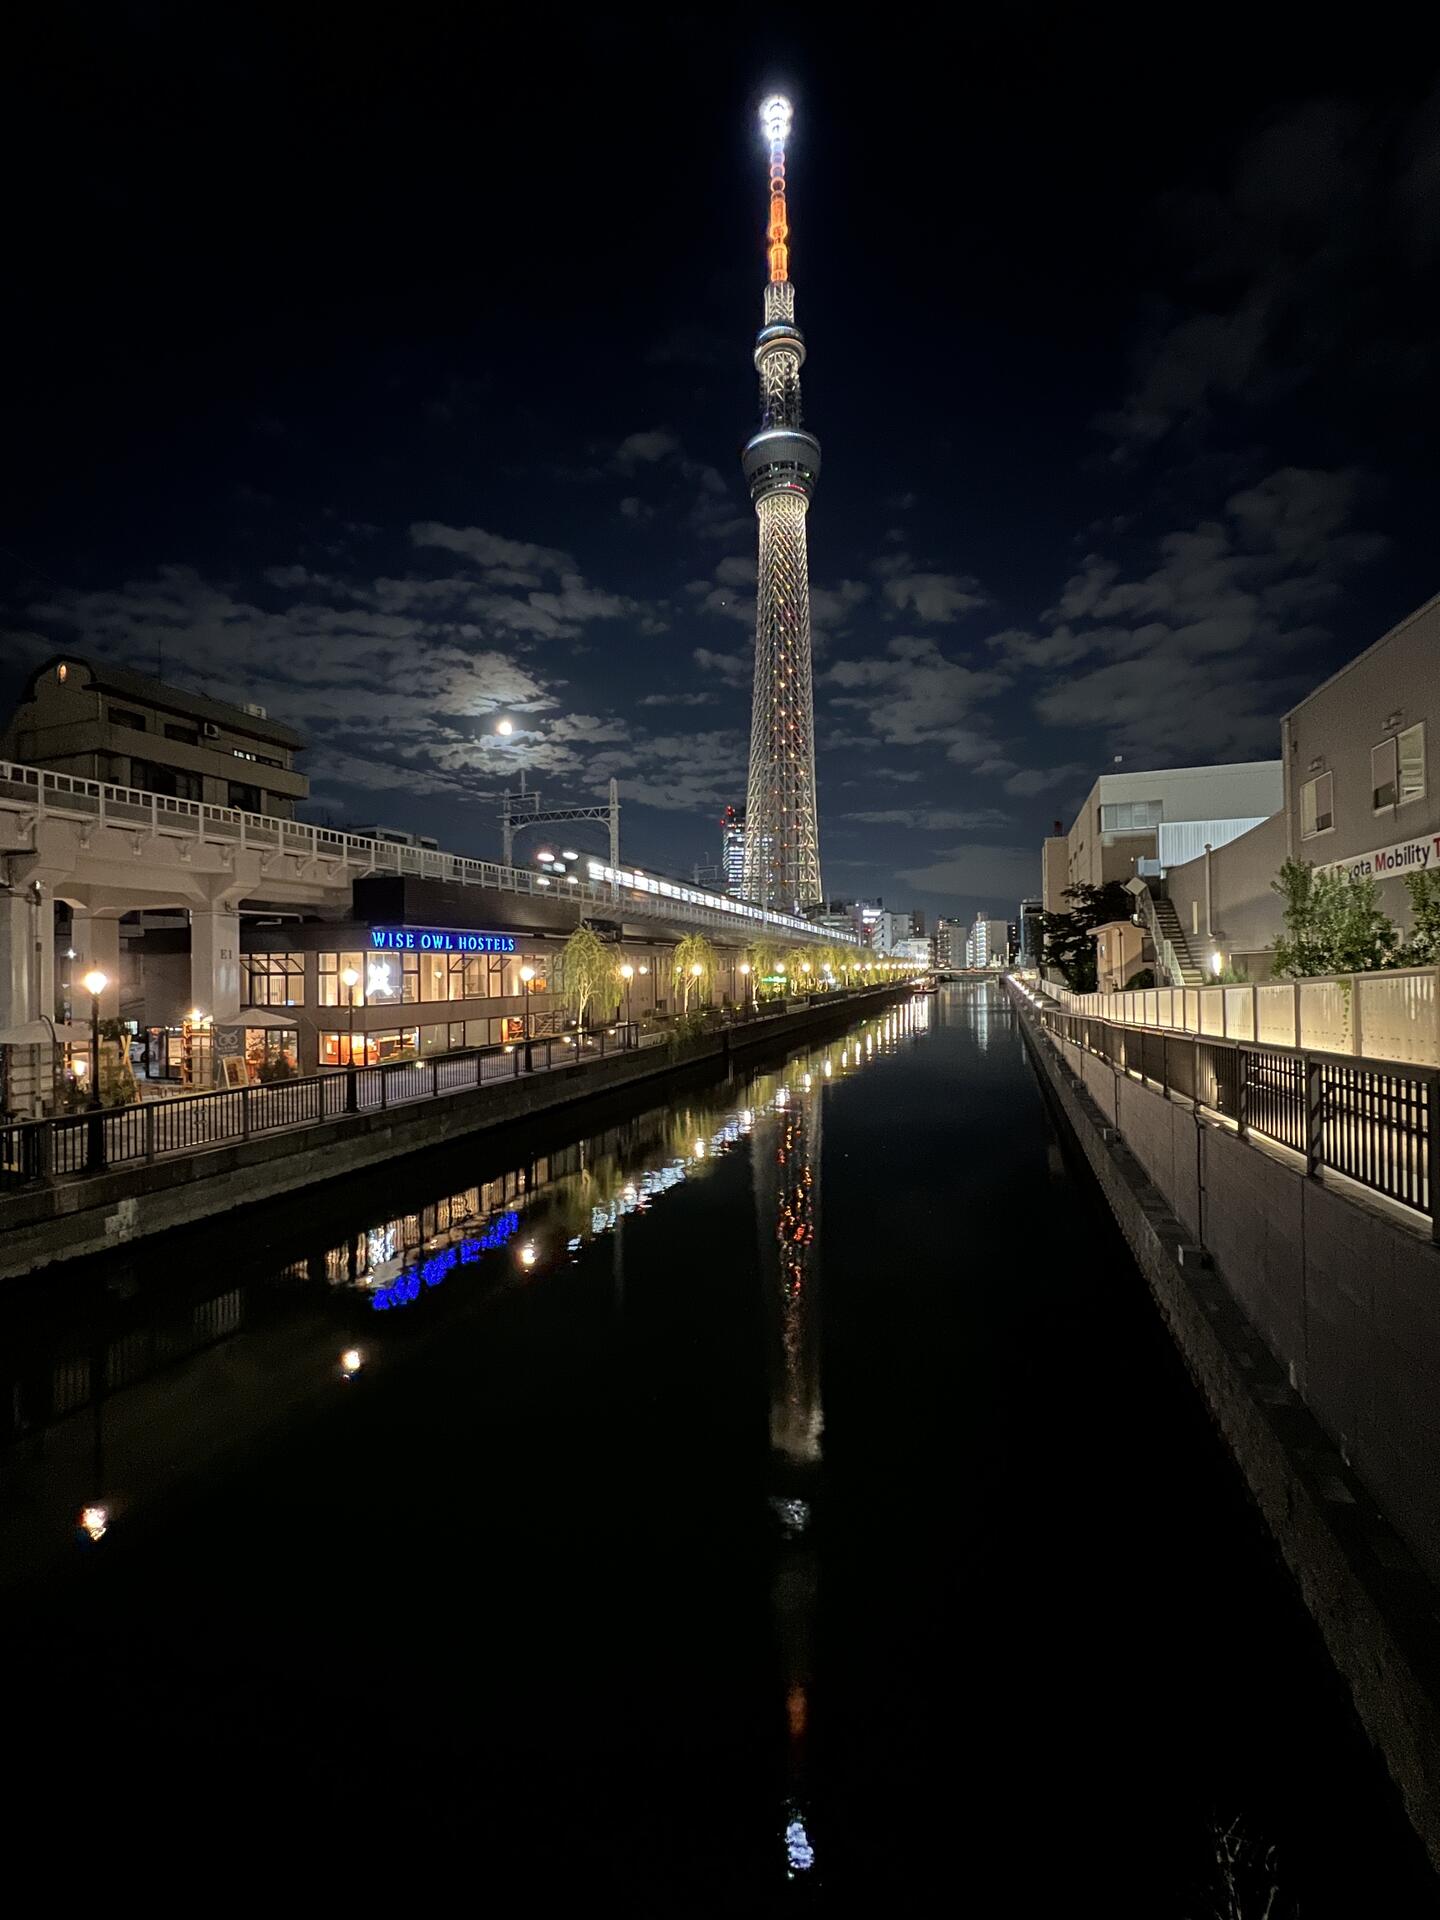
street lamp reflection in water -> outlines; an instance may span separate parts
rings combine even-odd
[[[110,1524],[110,1513],[106,1506],[97,1503],[88,1505],[83,1508],[78,1519],[78,1529],[92,1544],[96,1544],[107,1535]]]

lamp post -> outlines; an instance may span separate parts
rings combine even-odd
[[[106,1160],[99,1063],[100,1049],[99,1019],[100,1015],[100,997],[109,984],[107,975],[99,969],[93,969],[84,976],[82,984],[91,996],[91,1041],[90,1090],[87,1104],[92,1116],[87,1129],[87,1171],[104,1171]]]
[[[100,1109],[102,1105],[100,1086],[99,1057],[100,1036],[99,1032],[100,998],[109,984],[108,976],[100,969],[92,969],[83,977],[82,984],[91,997],[91,1078],[88,1105],[90,1109]]]
[[[348,966],[342,971],[341,978],[347,992],[348,1022],[346,1112],[355,1112],[358,1108],[358,1085],[354,1057],[354,1025],[355,991],[361,976],[353,966]]]
[[[626,1028],[626,1045],[630,1045],[631,1035],[631,1000],[632,984],[635,972],[633,965],[626,963],[620,967],[620,974],[624,984]]]
[[[745,996],[748,1004],[753,1009],[755,1002],[755,989],[752,977],[752,969],[749,963],[741,962],[738,970],[741,976],[747,983],[745,990]]]
[[[689,970],[693,987],[698,997],[700,980],[704,972],[704,968],[702,962],[696,961],[691,964]],[[688,992],[687,994],[687,1008],[688,1006]]]
[[[524,1041],[525,1071],[533,1071],[531,1035],[531,991],[536,969],[527,964],[521,967],[520,974],[524,995]]]

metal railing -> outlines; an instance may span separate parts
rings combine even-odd
[[[1309,1176],[1328,1169],[1430,1218],[1433,1237],[1440,1238],[1440,1069],[1129,1026],[1092,1014],[1070,1012],[1032,1001],[1037,1016],[1049,1034],[1107,1062],[1115,1072],[1142,1080],[1170,1098],[1181,1098],[1234,1124],[1241,1137],[1253,1135],[1303,1155]]]
[[[347,886],[357,875],[406,874],[479,886],[556,902],[582,902],[599,912],[619,906],[652,917],[663,915],[714,928],[768,930],[807,941],[860,946],[859,936],[820,928],[801,916],[771,910],[633,868],[612,869],[592,860],[588,879],[549,876],[492,862],[340,832],[296,821],[152,793],[0,760],[0,809],[56,816],[149,839],[161,836],[214,843],[227,850],[294,856],[310,869],[302,877],[319,885]]]
[[[30,1121],[0,1124],[0,1184],[12,1186],[33,1181],[83,1175],[241,1142],[258,1135],[313,1126],[353,1113],[382,1111],[558,1069],[583,1067],[619,1053],[667,1043],[668,1035],[621,1024],[591,1032],[537,1038],[505,1048],[466,1050],[386,1065],[334,1069],[312,1076]]]
[[[789,1000],[725,1009],[710,1008],[677,1023],[646,1031],[624,1020],[583,1032],[532,1036],[498,1048],[468,1049],[385,1065],[334,1068],[303,1078],[179,1096],[40,1120],[0,1122],[0,1189],[48,1179],[86,1175],[222,1146],[263,1134],[309,1127],[350,1114],[380,1111],[549,1071],[581,1068],[619,1053],[685,1042],[691,1036],[777,1021],[782,1014],[817,1005],[841,1007],[881,988],[832,988]]]

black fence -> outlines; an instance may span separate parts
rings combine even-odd
[[[1170,1097],[1179,1097],[1234,1123],[1241,1135],[1255,1135],[1303,1155],[1309,1175],[1327,1168],[1429,1217],[1435,1237],[1440,1240],[1440,1069],[1122,1026],[1096,1017],[1042,1008],[1039,1017],[1053,1033]]]
[[[636,1025],[621,1024],[588,1032],[523,1040],[505,1048],[455,1051],[431,1058],[329,1071],[311,1077],[168,1098],[43,1120],[0,1124],[0,1184],[12,1186],[38,1180],[86,1174],[242,1141],[257,1135],[315,1125],[352,1113],[381,1111],[523,1077],[525,1073],[580,1066],[641,1047],[666,1043],[665,1033],[641,1034]]]

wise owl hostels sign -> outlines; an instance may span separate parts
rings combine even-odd
[[[415,951],[462,954],[511,954],[517,950],[516,937],[508,934],[420,927],[371,927],[370,935],[372,949],[379,951]]]

